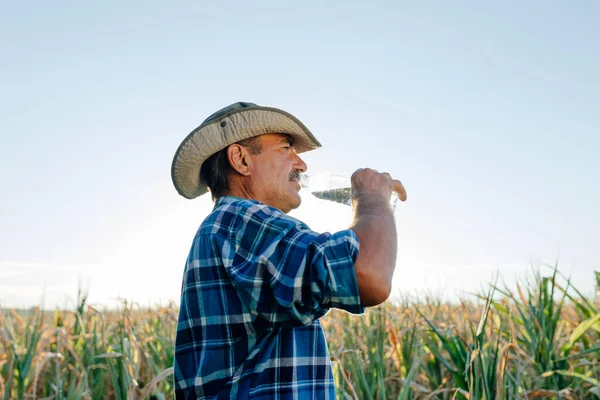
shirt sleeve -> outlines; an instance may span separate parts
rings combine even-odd
[[[273,324],[306,325],[321,317],[333,306],[357,314],[365,312],[360,300],[354,266],[359,250],[359,241],[353,230],[344,230],[333,234],[313,232],[303,223],[282,213],[278,210],[262,204],[253,204],[248,207],[239,209],[235,228],[228,237],[222,237],[220,246],[225,267],[241,300],[250,313]]]

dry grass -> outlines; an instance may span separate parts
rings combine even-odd
[[[452,305],[431,299],[394,305],[390,303],[369,310],[366,315],[357,317],[338,311],[332,311],[321,321],[326,331],[340,399],[531,399],[552,398],[579,399],[600,398],[600,319],[599,304],[583,296],[566,281],[561,282],[555,270],[550,277],[536,276],[532,284],[523,284],[514,292],[495,287],[490,292],[460,304]],[[0,398],[93,399],[164,399],[173,397],[172,378],[173,344],[176,329],[177,309],[174,304],[149,310],[123,303],[118,311],[100,312],[87,305],[85,297],[81,297],[76,310],[18,312],[13,310],[0,311]]]

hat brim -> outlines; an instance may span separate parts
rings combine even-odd
[[[294,146],[297,153],[301,153],[321,147],[321,145],[305,125],[292,115],[282,110],[268,107],[253,106],[234,111],[217,120],[201,125],[190,133],[182,142],[174,156],[171,169],[172,181],[179,194],[188,199],[193,199],[207,192],[208,188],[206,184],[200,177],[200,171],[204,162],[212,155],[234,143],[264,134],[275,133],[282,133],[291,135],[294,139]]]

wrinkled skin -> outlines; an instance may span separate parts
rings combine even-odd
[[[249,149],[238,144],[231,145],[228,150],[228,158],[234,172],[230,175],[230,189],[228,195],[257,200],[287,213],[301,204],[299,174],[307,171],[307,164],[299,157],[294,148],[290,136],[282,134],[265,134],[260,136],[259,141],[262,151],[258,154],[252,154]]]

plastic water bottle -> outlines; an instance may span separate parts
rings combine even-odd
[[[351,180],[350,176],[338,175],[327,173],[318,173],[314,174],[301,174],[300,181],[300,185],[310,191],[312,195],[321,199],[335,202],[346,205],[351,206],[352,202],[352,197]],[[394,213],[399,198],[396,192],[392,192],[390,203],[390,207]]]

